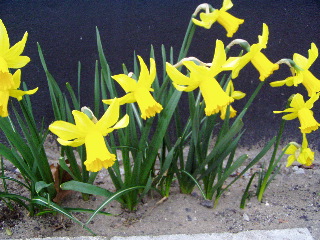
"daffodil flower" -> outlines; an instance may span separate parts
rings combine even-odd
[[[192,18],[193,23],[199,26],[203,27],[207,29],[211,28],[212,24],[217,21],[219,23],[226,29],[227,33],[227,37],[232,37],[234,33],[238,30],[240,24],[241,24],[245,21],[242,19],[237,18],[227,12],[231,7],[232,9],[233,4],[231,0],[224,0],[221,10],[215,9],[211,12],[212,8],[210,5],[206,4],[202,4],[198,7],[193,15],[196,16],[199,11],[203,8],[207,11],[205,12],[200,13],[200,22],[197,18]]]
[[[309,148],[308,147],[308,142],[306,136],[305,132],[303,135],[303,137],[302,146],[295,142],[291,142],[289,143],[289,147],[286,149],[285,154],[291,155],[289,157],[288,155],[286,167],[288,167],[290,166],[296,161],[304,165],[308,166],[312,165],[312,164],[314,160],[314,152]]]
[[[23,91],[18,89],[20,87],[21,81],[21,70],[19,69],[12,75],[11,73],[7,72],[2,72],[0,69],[0,116],[3,117],[7,117],[8,115],[8,105],[9,97],[11,97],[15,98],[19,101],[22,100],[22,97],[27,94],[30,95],[35,93],[38,89],[39,88],[36,88],[32,90],[27,91]]]
[[[151,86],[156,76],[156,67],[154,59],[150,58],[150,73],[145,63],[139,55],[138,57],[141,69],[138,81],[124,74],[115,75],[111,77],[116,81],[117,81],[127,94],[119,99],[120,105],[124,105],[122,104],[137,102],[141,112],[141,116],[145,121],[147,117],[148,118],[155,116],[156,113],[160,113],[163,108],[162,105],[155,101],[153,97],[150,92],[154,91]],[[109,104],[113,101],[111,98],[107,100],[102,100],[104,103]]]
[[[226,93],[231,97],[236,100],[239,100],[245,97],[246,95],[246,94],[240,91],[235,91],[234,88],[233,82],[230,80],[226,88]],[[227,110],[227,106],[226,106],[221,109],[220,116],[221,119],[224,120],[226,115]],[[237,111],[230,105],[230,113],[229,118],[232,118],[236,116]]]
[[[194,90],[199,87],[203,97],[206,105],[205,112],[207,116],[217,113],[232,102],[235,100],[227,94],[221,87],[215,78],[217,74],[224,70],[222,67],[226,60],[226,54],[225,54],[223,42],[217,39],[214,57],[212,63],[210,67],[199,65],[192,61],[183,61],[182,63],[190,72],[190,77],[186,76],[176,69],[174,66],[167,62],[166,65],[166,69],[167,73],[172,80],[175,88],[180,91],[184,91],[189,92]]]
[[[286,120],[292,120],[296,118],[298,118],[301,126],[299,127],[302,133],[310,133],[318,129],[320,125],[314,118],[312,110],[314,102],[318,100],[319,96],[319,94],[314,94],[310,99],[305,102],[302,95],[298,93],[294,95],[290,104],[290,108],[288,108],[282,111],[274,111],[274,113],[290,113],[285,115],[282,118]]]
[[[314,43],[311,43],[311,47],[308,51],[308,59],[305,57],[297,53],[294,53],[293,58],[294,63],[298,65],[300,69],[296,68],[292,68],[293,72],[293,76],[288,77],[284,80],[276,81],[269,84],[273,87],[277,87],[285,85],[290,86],[297,86],[301,83],[303,84],[306,89],[308,93],[309,98],[310,97],[315,93],[320,92],[320,80],[315,77],[309,70],[309,69],[316,59],[317,59],[318,55],[318,49]]]
[[[266,48],[267,45],[269,32],[267,24],[263,24],[263,28],[262,35],[258,36],[259,40],[257,44],[253,44],[250,48],[250,51],[244,55],[240,57],[230,57],[224,66],[227,69],[233,69],[232,74],[232,78],[236,78],[242,68],[250,62],[254,65],[255,68],[259,71],[260,75],[259,80],[263,81],[273,73],[274,71],[279,69],[279,65],[271,62],[261,51],[262,49]]]
[[[104,137],[105,136],[114,130],[126,127],[129,122],[129,117],[127,114],[118,122],[120,109],[119,100],[115,99],[98,122],[93,121],[84,113],[76,110],[72,111],[75,122],[75,124],[63,121],[56,121],[49,126],[50,131],[58,136],[57,140],[61,145],[68,146],[77,147],[85,144],[87,157],[86,161],[84,163],[88,171],[95,172],[99,171],[103,168],[108,168],[112,166],[116,159],[115,154],[111,154],[108,149],[105,142]]]
[[[26,56],[20,56],[22,53],[24,49],[27,39],[28,35],[27,31],[23,36],[22,40],[15,44],[14,46],[10,47],[10,44],[8,34],[6,28],[1,19],[0,20],[0,71],[7,72],[8,72],[9,67],[10,68],[16,69],[24,67],[30,60],[30,58]]]

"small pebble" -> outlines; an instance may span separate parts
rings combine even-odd
[[[243,219],[246,221],[250,221],[250,220],[249,216],[245,213],[243,215]]]
[[[209,200],[204,200],[200,202],[200,206],[201,205],[208,208],[213,208],[213,201]]]

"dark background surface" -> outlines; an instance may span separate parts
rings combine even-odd
[[[162,43],[167,47],[173,46],[177,53],[180,47],[191,15],[197,6],[204,2],[193,0],[157,0],[93,0],[89,1],[79,0],[38,0],[34,1],[18,0],[0,0],[0,17],[7,28],[12,45],[21,39],[24,32],[28,30],[29,36],[24,54],[28,56],[33,60],[22,70],[23,79],[28,85],[30,89],[39,85],[40,89],[32,98],[36,111],[36,115],[40,122],[43,116],[49,124],[53,119],[49,99],[45,75],[38,56],[36,42],[40,42],[49,70],[63,89],[66,81],[76,86],[78,60],[82,65],[82,105],[93,106],[94,63],[98,58],[96,45],[95,26],[99,28],[105,52],[113,74],[121,74],[121,64],[125,63],[130,71],[132,68],[134,50],[144,58],[148,58],[150,46],[152,43],[159,61],[161,54],[160,49]],[[210,30],[197,28],[192,45],[189,52],[189,56],[195,56],[207,63],[212,61],[215,39],[220,39],[227,45],[233,38],[243,38],[252,44],[257,42],[257,36],[262,32],[262,23],[267,23],[270,32],[268,47],[263,51],[271,61],[275,62],[282,58],[292,58],[292,54],[296,52],[306,56],[312,41],[320,48],[320,4],[318,0],[233,0],[234,6],[229,12],[239,18],[245,19],[245,23],[241,25],[238,32],[231,38],[227,38],[225,30],[216,22]],[[247,130],[243,143],[247,145],[255,144],[274,135],[278,127],[281,116],[273,114],[272,110],[282,110],[288,97],[295,92],[306,93],[303,87],[290,87],[272,88],[266,85],[244,119]],[[237,89],[249,93],[257,86],[259,74],[250,64],[239,76],[234,82]],[[288,140],[300,140],[300,134],[298,128],[299,124],[298,119],[288,122],[286,129],[286,136]],[[285,65],[281,65],[280,70],[271,76],[268,81],[282,80],[290,74],[289,70]],[[309,142],[319,149],[319,131],[309,136]],[[311,68],[315,76],[320,78],[320,61],[318,58]],[[206,1],[214,7],[220,8],[223,0],[219,1]],[[320,121],[319,102],[315,107],[315,116]],[[233,106],[240,109],[244,101],[240,101]]]

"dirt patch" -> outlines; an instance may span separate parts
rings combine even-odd
[[[135,212],[128,212],[120,207],[119,203],[113,202],[103,210],[112,213],[112,216],[98,216],[93,219],[88,226],[98,235],[110,237],[115,236],[178,234],[222,232],[237,232],[245,230],[294,228],[299,227],[307,227],[315,239],[320,239],[320,167],[316,160],[312,168],[305,169],[297,166],[288,168],[282,167],[280,173],[271,184],[265,195],[262,204],[254,197],[247,201],[247,205],[243,210],[239,208],[241,197],[249,179],[250,173],[238,180],[221,198],[216,208],[208,208],[202,205],[203,200],[196,188],[191,195],[180,194],[177,182],[173,183],[170,197],[166,200],[159,203],[162,197],[155,193],[144,198]],[[0,201],[0,239],[13,238],[47,237],[58,236],[76,236],[91,235],[87,231],[60,214],[51,214],[35,217],[30,217],[27,211],[16,205],[14,211],[9,210],[4,203]],[[95,209],[105,200],[100,197],[92,196],[89,201],[83,201],[79,192],[70,195],[62,202],[62,206],[90,208]],[[96,179],[96,183],[112,191],[112,185],[106,171],[102,171]],[[19,174],[9,163],[6,168],[6,173],[18,178]],[[76,217],[83,222],[89,219],[89,214],[75,213]],[[259,148],[243,149],[250,156],[255,156]],[[13,192],[19,193],[19,189],[13,184],[9,186]],[[48,155],[54,159],[54,145]],[[250,190],[255,191],[255,182]]]

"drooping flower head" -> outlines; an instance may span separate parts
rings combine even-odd
[[[288,155],[286,167],[288,167],[290,166],[296,161],[304,165],[308,166],[312,165],[312,164],[314,160],[314,152],[309,148],[308,147],[308,142],[306,136],[305,132],[303,135],[303,138],[302,145],[299,144],[295,142],[291,142],[289,143],[289,147],[286,149],[285,154],[291,155],[289,157]]]
[[[118,99],[115,99],[111,104],[99,121],[92,121],[86,113],[75,110],[72,112],[75,122],[75,124],[63,121],[56,121],[49,126],[50,131],[58,136],[57,140],[61,145],[68,146],[77,147],[85,144],[87,156],[86,160],[84,163],[88,171],[95,172],[99,171],[103,168],[108,168],[112,166],[116,159],[115,154],[111,154],[108,149],[105,142],[104,137],[115,129],[123,128],[127,126],[129,122],[129,116],[125,115],[119,122],[119,111],[120,107]]]
[[[167,73],[172,80],[175,88],[180,91],[184,91],[189,92],[194,90],[199,87],[205,103],[206,104],[205,113],[208,116],[219,112],[223,108],[235,100],[227,94],[222,88],[215,78],[217,74],[224,70],[222,67],[226,60],[226,55],[224,49],[224,45],[222,41],[218,40],[217,39],[214,56],[211,66],[209,68],[205,65],[198,65],[192,61],[183,61],[182,63],[190,72],[190,77],[186,76],[176,69],[174,66],[167,62],[166,65],[166,69]]]
[[[212,8],[209,4],[203,4],[199,5],[197,9],[196,9],[192,19],[193,23],[199,26],[203,27],[207,29],[211,28],[212,24],[217,21],[219,23],[226,29],[227,33],[227,37],[232,37],[234,33],[238,30],[240,24],[241,24],[245,21],[242,19],[237,18],[227,12],[231,7],[232,9],[233,4],[231,0],[224,0],[222,7],[220,10]],[[198,12],[202,10],[203,9],[207,12],[201,12],[199,18],[200,16],[200,22],[198,19],[194,18],[197,14]]]
[[[7,72],[2,72],[0,69],[0,116],[3,117],[7,117],[8,115],[8,105],[9,97],[12,97],[17,99],[18,101],[22,100],[22,97],[27,94],[30,95],[35,93],[38,89],[39,88],[36,88],[32,90],[27,91],[23,91],[18,89],[20,87],[21,81],[21,70],[19,69],[12,75],[11,73]]]
[[[26,56],[20,56],[22,53],[24,49],[27,39],[28,33],[26,32],[23,37],[22,40],[15,44],[14,46],[10,47],[10,43],[8,35],[6,28],[1,19],[0,20],[0,71],[4,72],[8,72],[8,69],[11,68],[16,69],[24,67],[30,60],[30,58]]]
[[[302,95],[298,93],[294,95],[290,104],[290,108],[288,108],[282,111],[274,111],[274,113],[289,113],[285,115],[282,118],[286,120],[292,120],[296,118],[298,118],[301,126],[299,127],[302,133],[310,133],[318,129],[320,125],[316,120],[313,115],[312,109],[314,104],[319,98],[319,94],[314,94],[310,99],[305,102]]]
[[[245,97],[246,95],[246,94],[240,91],[236,91],[234,90],[234,86],[232,80],[230,80],[226,88],[226,93],[231,97],[236,100],[239,100]],[[227,106],[226,106],[222,108],[220,113],[220,117],[223,121],[225,119],[227,111]],[[230,105],[230,113],[229,118],[232,118],[236,116],[237,111]]]
[[[141,112],[141,118],[146,119],[155,116],[156,113],[160,113],[163,108],[162,105],[155,101],[153,97],[150,92],[154,90],[150,87],[155,79],[156,75],[156,67],[154,59],[150,58],[150,73],[145,63],[139,55],[138,57],[141,69],[138,81],[128,76],[129,75],[121,74],[112,76],[113,79],[118,82],[127,94],[119,99],[120,106],[123,104],[137,102]],[[109,99],[107,100],[103,100],[104,103],[109,104],[114,100]]]
[[[288,77],[284,80],[276,81],[269,84],[273,87],[277,87],[285,85],[290,86],[297,86],[301,83],[303,84],[306,89],[308,93],[309,98],[310,97],[315,93],[316,93],[320,92],[320,80],[315,77],[309,70],[309,69],[316,59],[317,59],[318,55],[318,50],[317,46],[313,43],[311,43],[311,47],[308,51],[308,58],[305,57],[297,53],[294,53],[293,58],[294,63],[299,66],[297,67],[292,67],[293,76]]]
[[[232,74],[232,78],[236,78],[242,68],[250,62],[254,65],[255,68],[259,71],[260,75],[259,80],[263,81],[273,73],[274,71],[279,69],[279,65],[271,62],[261,51],[263,49],[267,47],[268,38],[269,32],[267,24],[263,24],[263,28],[262,35],[258,36],[259,40],[257,44],[253,44],[250,48],[249,52],[240,57],[230,57],[224,67],[229,68],[233,68]]]

